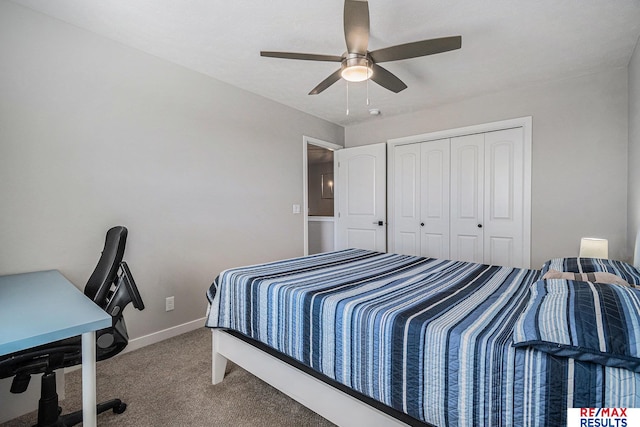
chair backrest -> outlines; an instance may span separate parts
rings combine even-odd
[[[107,301],[107,296],[108,292],[116,278],[118,270],[124,254],[128,230],[124,227],[119,225],[108,230],[106,237],[104,249],[96,267],[89,279],[84,290],[85,295],[94,301],[95,303],[104,308]]]

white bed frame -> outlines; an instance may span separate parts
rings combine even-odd
[[[323,417],[339,426],[370,427],[403,426],[407,425],[385,413],[374,408],[348,394],[337,389],[261,350],[219,329],[212,329],[212,384],[219,384],[224,378],[227,360],[230,360]],[[640,270],[640,231],[636,237],[633,265]]]
[[[337,389],[267,353],[219,329],[212,329],[212,384],[218,384],[223,380],[228,359],[300,403],[338,426],[369,427],[408,426],[387,414],[370,406],[350,395]]]

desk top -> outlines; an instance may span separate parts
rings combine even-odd
[[[0,355],[7,354],[111,326],[111,317],[88,298],[59,272],[55,270],[0,276]]]

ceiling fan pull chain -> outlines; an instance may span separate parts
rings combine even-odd
[[[366,105],[368,106],[370,105],[369,94],[369,78],[367,78],[366,83]],[[369,68],[369,62],[367,58],[366,62],[366,66],[368,70]]]
[[[370,105],[369,92],[369,80],[367,80],[366,85],[367,96],[366,99],[366,105],[368,106]]]
[[[346,85],[346,104],[347,106],[346,111],[346,115],[349,115],[349,84],[347,80]]]

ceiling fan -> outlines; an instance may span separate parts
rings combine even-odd
[[[394,61],[430,55],[455,50],[461,48],[461,36],[456,36],[425,40],[398,45],[368,52],[369,30],[369,9],[367,0],[345,0],[344,9],[344,29],[347,51],[342,56],[288,52],[260,51],[261,56],[289,59],[336,62],[341,62],[341,67],[320,83],[308,95],[317,95],[339,80],[341,77],[348,81],[356,82],[370,79],[386,89],[397,93],[407,88],[406,84],[393,74],[377,63]]]

